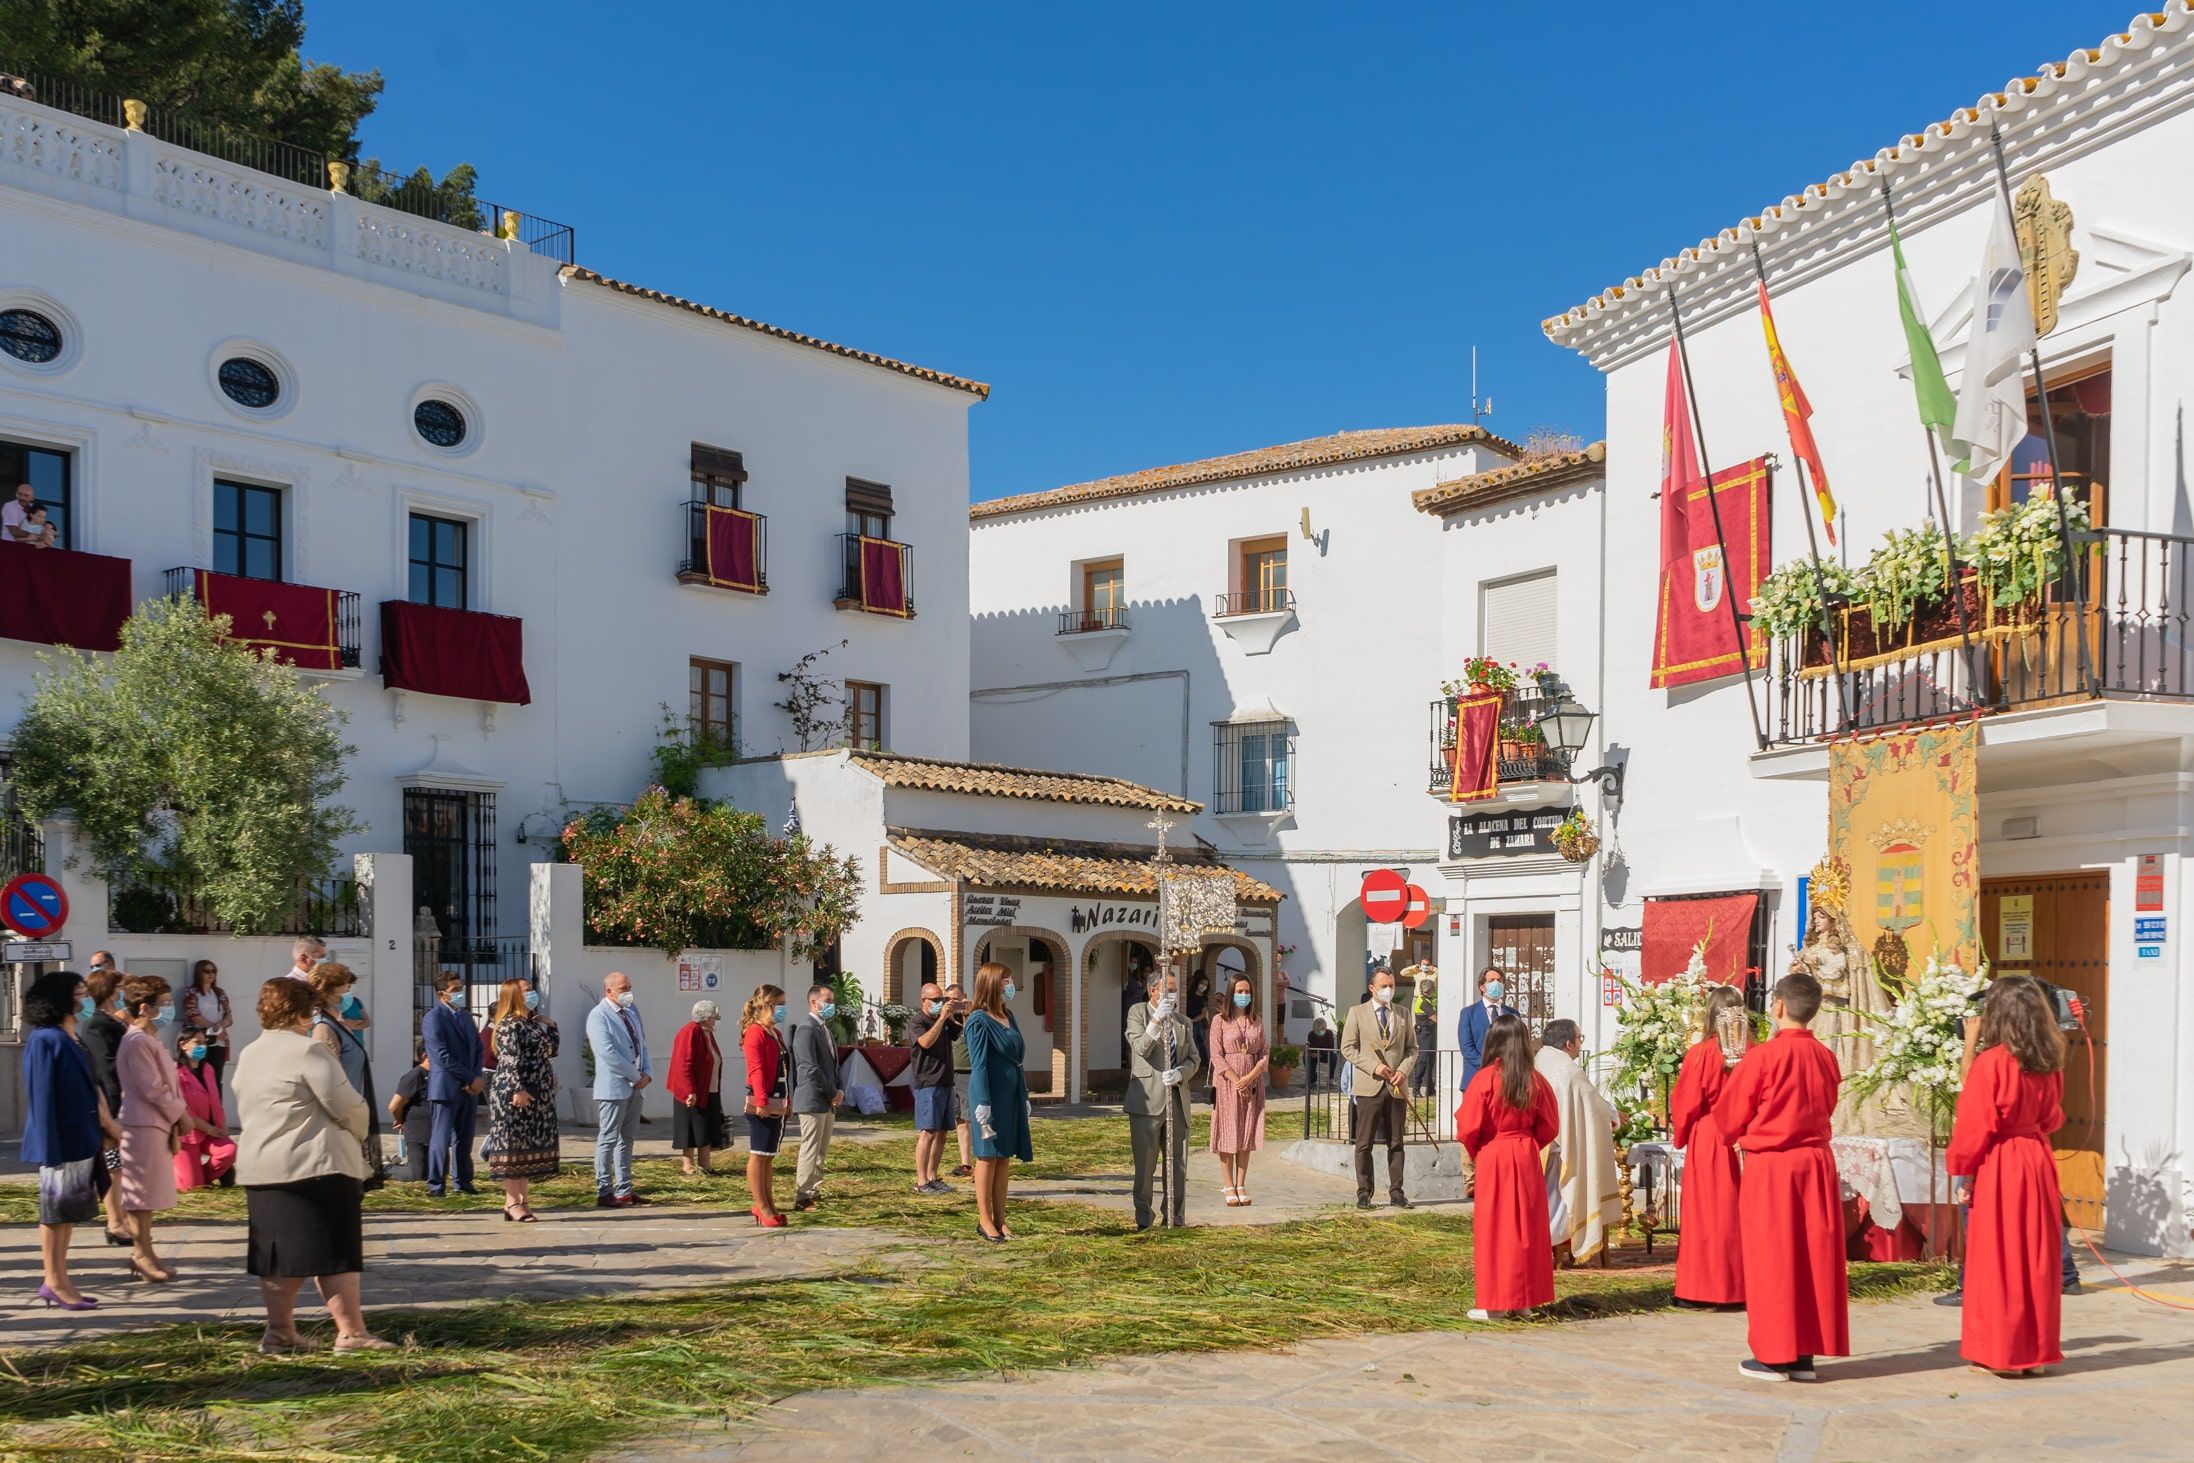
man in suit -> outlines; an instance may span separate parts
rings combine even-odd
[[[820,1200],[822,1173],[838,1109],[843,1097],[835,1040],[828,1023],[836,1013],[833,987],[817,982],[808,993],[807,1017],[793,1029],[790,1046],[794,1069],[791,1110],[801,1116],[796,1177],[795,1210],[806,1211]]]
[[[1499,1015],[1517,1015],[1515,1008],[1505,1004],[1506,989],[1500,968],[1488,965],[1481,973],[1479,980],[1479,998],[1462,1012],[1459,1024],[1459,1046],[1462,1053],[1461,1083],[1465,1091],[1482,1066],[1485,1038],[1492,1020]]]
[[[595,1066],[593,1092],[598,1114],[598,1138],[594,1164],[598,1208],[627,1207],[647,1202],[634,1192],[632,1170],[633,1143],[641,1112],[639,1093],[651,1084],[652,1070],[644,1029],[627,974],[614,971],[604,978],[604,998],[590,1010],[585,1027]]]
[[[422,1039],[431,1062],[428,1077],[428,1096],[431,1124],[427,1166],[428,1194],[443,1197],[451,1165],[452,1145],[457,1189],[466,1194],[475,1193],[472,1145],[477,1113],[477,1095],[484,1090],[484,1045],[477,1025],[464,1008],[464,977],[456,971],[445,971],[436,979],[437,1003],[422,1019]]]
[[[1190,1079],[1200,1066],[1194,1028],[1180,1006],[1178,977],[1169,971],[1151,977],[1152,998],[1129,1009],[1124,1031],[1130,1059],[1129,1081],[1123,1104],[1130,1123],[1134,1173],[1133,1192],[1137,1229],[1148,1229],[1154,1222],[1153,1183],[1161,1149],[1166,1147],[1168,1174],[1166,1212],[1173,1228],[1184,1224],[1188,1130],[1190,1123]],[[1165,1131],[1169,1110],[1172,1122],[1170,1146]]]
[[[1387,1148],[1389,1203],[1398,1208],[1414,1207],[1406,1197],[1404,1141],[1407,1127],[1406,1084],[1418,1052],[1413,1023],[1407,1013],[1393,1009],[1395,976],[1382,965],[1373,973],[1368,1000],[1353,1007],[1347,1016],[1340,1044],[1341,1058],[1350,1066],[1358,1209],[1370,1209],[1373,1186],[1372,1147],[1383,1131]]]

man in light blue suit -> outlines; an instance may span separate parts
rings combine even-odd
[[[635,1009],[630,980],[623,972],[612,972],[604,980],[604,999],[590,1010],[585,1027],[595,1066],[593,1092],[598,1114],[598,1139],[595,1160],[598,1207],[626,1207],[647,1202],[633,1191],[632,1152],[641,1109],[639,1093],[651,1084],[652,1066],[640,1013]]]

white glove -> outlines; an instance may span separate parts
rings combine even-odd
[[[994,1139],[996,1135],[992,1122],[992,1108],[986,1104],[978,1106],[975,1110],[976,1121],[983,1137],[987,1139]]]
[[[1185,1069],[1176,1067],[1164,1071],[1161,1075],[1163,1084],[1169,1088],[1175,1087],[1184,1079]]]
[[[1169,1020],[1174,1010],[1174,998],[1170,996],[1165,996],[1152,1003],[1151,1012],[1152,1019],[1161,1022]]]

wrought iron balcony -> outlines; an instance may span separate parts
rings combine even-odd
[[[212,615],[229,614],[232,640],[270,651],[275,657],[308,669],[357,669],[361,664],[360,594],[270,580],[257,580],[184,566],[165,570],[164,587],[168,597],[194,598]]]
[[[854,533],[839,534],[841,577],[835,603],[839,609],[856,609],[871,613],[911,618],[916,614],[911,584],[911,545]]]
[[[1060,612],[1057,634],[1066,635],[1113,629],[1124,630],[1130,628],[1125,606],[1108,606],[1080,609],[1071,609]]]
[[[1500,785],[1570,779],[1570,764],[1566,755],[1548,744],[1536,720],[1553,702],[1535,686],[1513,689],[1503,706],[1496,750]],[[1449,696],[1430,702],[1428,791],[1443,798],[1449,794],[1455,776],[1458,697]]]
[[[766,566],[766,516],[691,499],[680,506],[684,551],[675,576],[679,583],[703,585],[759,594],[768,593]]]
[[[1212,615],[1220,618],[1243,615],[1287,613],[1295,609],[1295,600],[1291,590],[1284,588],[1254,588],[1215,595]]]

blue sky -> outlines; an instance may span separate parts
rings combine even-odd
[[[479,167],[482,196],[576,225],[581,261],[606,273],[828,338],[989,381],[995,393],[971,414],[972,493],[978,499],[1351,428],[1468,420],[1472,344],[1498,432],[1518,437],[1543,424],[1595,437],[1603,424],[1598,374],[1539,334],[1540,320],[2050,61],[2125,27],[2135,0],[1995,0],[1992,4],[1689,5],[1024,5],[578,4],[560,0],[308,0],[309,57],[384,72],[389,87],[364,139],[388,164]]]

